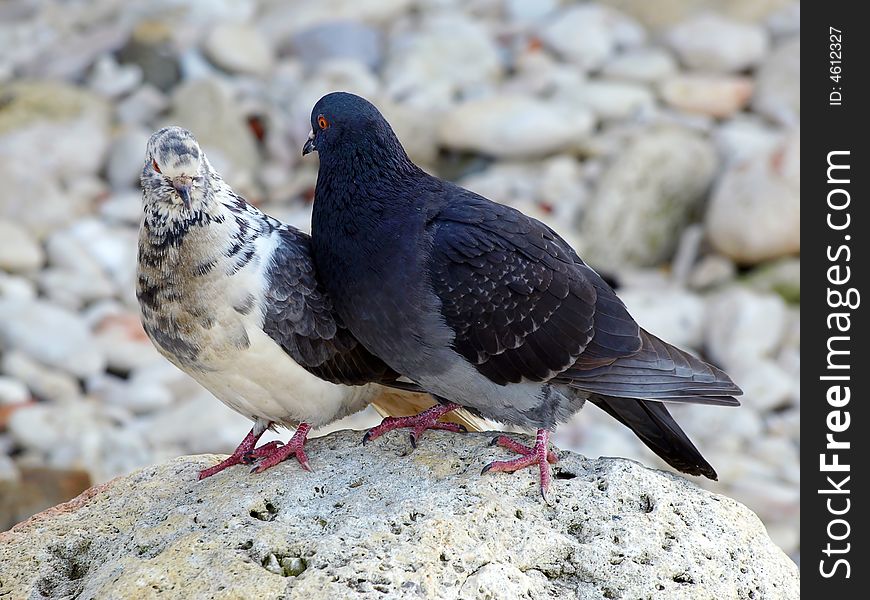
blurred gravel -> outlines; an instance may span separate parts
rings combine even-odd
[[[215,166],[239,192],[271,214],[307,230],[317,159],[300,157],[311,107],[321,94],[339,88],[365,95],[384,109],[414,159],[433,171],[552,224],[595,266],[615,280],[628,306],[645,327],[722,365],[746,391],[741,408],[673,407],[675,415],[720,473],[720,483],[698,482],[748,504],[765,521],[774,540],[796,559],[799,555],[800,183],[800,4],[784,0],[714,2],[707,0],[569,2],[556,0],[298,0],[155,0],[151,2],[7,0],[0,5],[0,497],[10,516],[0,529],[82,487],[182,453],[230,451],[250,427],[153,351],[139,324],[133,289],[140,194],[137,188],[146,138],[154,129],[172,123],[193,129]],[[558,430],[556,443],[589,455],[620,455],[660,464],[628,431],[592,407]],[[366,427],[378,419],[367,411],[338,426]],[[41,469],[50,469],[59,485],[40,495]]]

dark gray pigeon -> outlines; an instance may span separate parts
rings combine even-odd
[[[259,211],[233,192],[213,169],[191,133],[175,126],[156,131],[148,143],[141,179],[144,192],[144,215],[139,234],[137,295],[145,331],[161,353],[234,410],[255,421],[252,430],[229,458],[199,474],[202,479],[236,463],[258,461],[256,468],[261,471],[293,455],[307,470],[308,460],[303,448],[309,430],[353,413],[373,403],[389,415],[406,403],[419,409],[431,404],[425,396],[405,391],[398,374],[360,345],[332,310],[331,302],[317,281],[310,252],[309,236]],[[276,425],[297,428],[292,440],[283,446],[275,442],[254,448],[266,428]],[[438,423],[438,428],[460,430],[455,423]]]
[[[320,281],[333,299],[336,310],[361,344],[391,367],[437,397],[443,405],[439,415],[461,406],[490,419],[537,430],[537,442],[532,449],[503,436],[493,441],[523,455],[515,460],[491,463],[483,471],[512,471],[535,464],[540,468],[542,491],[546,493],[555,456],[548,451],[549,435],[557,423],[566,421],[589,400],[632,430],[651,449],[677,470],[716,479],[715,472],[670,415],[662,401],[737,406],[740,390],[724,372],[664,342],[640,328],[611,289],[554,230],[520,212],[428,174],[411,162],[387,121],[371,103],[353,94],[338,92],[320,98],[312,111],[312,132],[302,152],[318,151],[320,159],[313,214],[312,247]],[[424,428],[433,411],[401,424]],[[381,424],[369,438],[395,427],[395,422]]]

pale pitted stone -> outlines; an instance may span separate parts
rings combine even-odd
[[[684,479],[620,459],[593,460],[562,451],[548,505],[540,499],[536,473],[478,475],[482,464],[505,455],[505,450],[488,446],[490,435],[429,432],[412,453],[405,436],[389,435],[361,449],[359,433],[344,431],[309,442],[314,473],[305,473],[293,461],[256,476],[242,465],[197,482],[198,470],[217,461],[213,456],[182,457],[112,481],[0,535],[0,586],[13,597],[142,598],[372,598],[694,598],[797,598],[800,578],[796,566],[771,542],[757,517],[734,500],[701,490]]]
[[[617,152],[598,182],[580,226],[582,245],[579,252],[593,267],[611,270],[623,269],[626,265],[654,266],[670,258],[677,246],[679,236],[704,196],[715,174],[717,162],[714,148],[707,139],[687,129],[665,127],[647,132],[630,140]]]

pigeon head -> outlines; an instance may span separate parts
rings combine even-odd
[[[148,141],[144,167],[141,176],[142,185],[146,192],[146,199],[151,198],[178,206],[182,206],[189,211],[199,188],[207,182],[207,162],[197,142],[191,133],[183,128],[173,126],[162,129],[153,134]]]
[[[303,156],[313,151],[317,151],[320,157],[321,163],[339,163],[349,160],[361,160],[382,165],[411,163],[398,139],[387,121],[374,105],[364,98],[345,92],[333,92],[322,97],[314,106],[311,116],[312,130],[302,150]]]

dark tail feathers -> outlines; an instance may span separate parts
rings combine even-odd
[[[593,394],[588,397],[591,402],[628,427],[654,452],[671,466],[681,472],[693,475],[701,475],[716,481],[718,476],[712,466],[708,463],[669,413],[665,405],[661,402],[624,398],[618,398]]]

